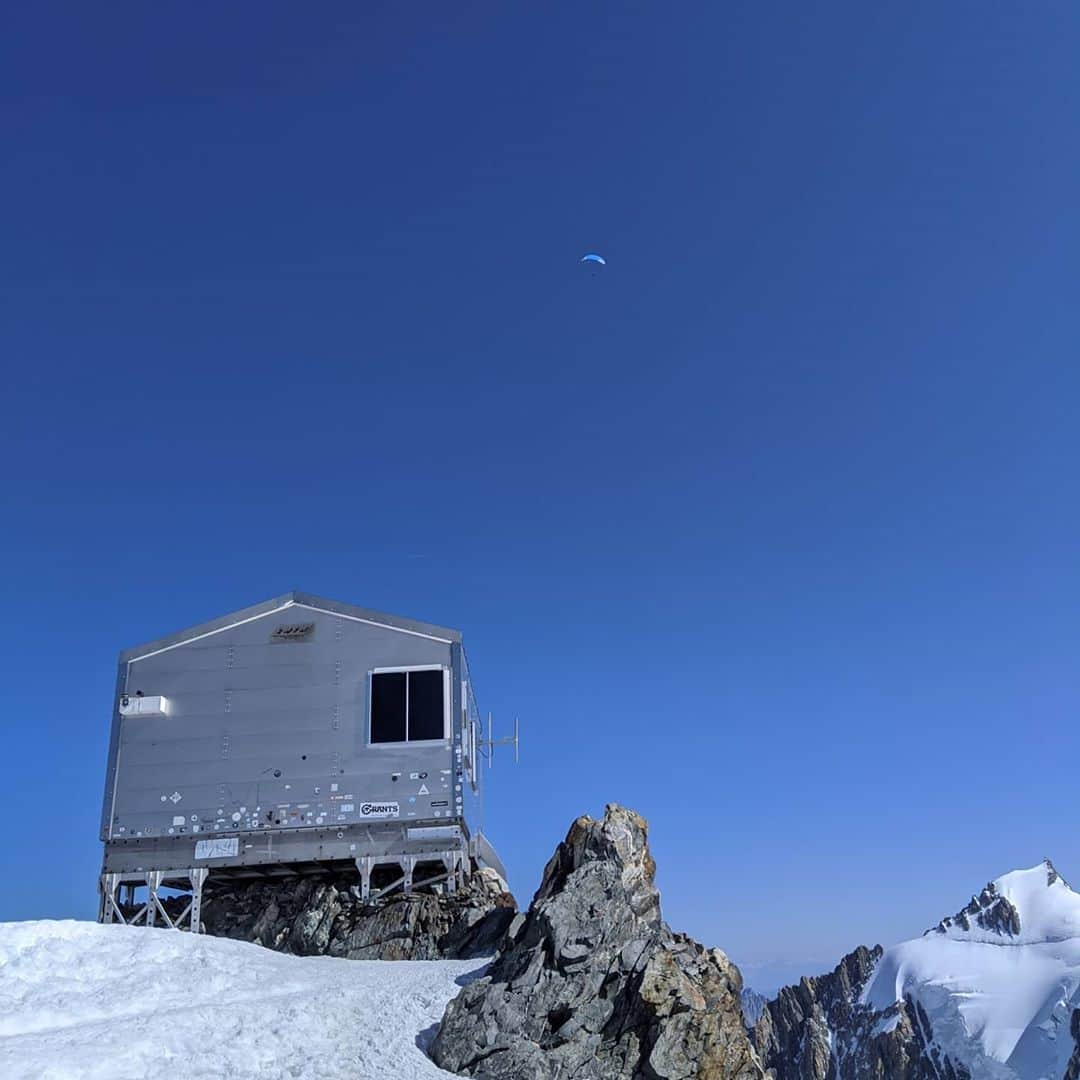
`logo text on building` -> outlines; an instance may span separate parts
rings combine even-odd
[[[313,635],[315,628],[315,622],[304,622],[306,623],[283,624],[276,627],[271,634],[271,641],[275,642],[298,641],[309,640]]]
[[[359,807],[360,816],[364,818],[398,818],[400,813],[398,802],[362,802]]]

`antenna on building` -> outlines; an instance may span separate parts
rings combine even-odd
[[[483,744],[487,749],[487,757],[489,769],[493,767],[495,745],[512,745],[514,749],[514,761],[516,765],[519,761],[519,720],[515,716],[514,723],[514,735],[495,739],[493,733],[493,723],[492,714],[489,710],[488,717],[488,737]]]

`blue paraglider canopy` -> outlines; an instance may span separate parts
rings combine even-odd
[[[594,263],[602,266],[606,266],[606,261],[601,255],[591,253],[583,256],[580,261],[583,263]]]

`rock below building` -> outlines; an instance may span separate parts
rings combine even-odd
[[[708,950],[685,936],[672,933],[662,921],[645,820],[620,806],[609,805],[602,820],[578,818],[548,864],[529,912],[514,917],[500,952],[485,977],[468,985],[449,1005],[430,1052],[438,1065],[453,1072],[486,1080],[755,1080],[764,1076],[744,1027],[740,1009],[741,975],[720,950]]]
[[[417,892],[407,896],[397,893],[376,901],[361,902],[355,876],[295,878],[213,889],[204,900],[202,918],[207,934],[257,942],[274,950],[300,955],[329,955],[353,959],[418,960],[483,956],[494,952],[516,911],[516,904],[498,873],[483,868],[455,895]]]

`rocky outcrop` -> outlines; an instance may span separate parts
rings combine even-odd
[[[516,903],[495,871],[484,868],[473,874],[465,888],[455,895],[429,893],[393,894],[381,900],[362,902],[355,877],[321,878],[296,878],[215,889],[203,900],[202,919],[207,934],[257,942],[271,949],[299,955],[327,955],[359,959],[417,959],[466,958],[493,954],[516,911]]]
[[[832,1032],[851,1029],[856,1002],[882,951],[879,946],[871,950],[861,947],[844,958],[832,973],[814,978],[804,977],[798,985],[782,988],[775,1000],[767,1004],[753,1031],[753,1040],[764,1063],[773,1069],[780,1080],[826,1077],[832,1062]]]
[[[1080,1080],[1080,1009],[1075,1009],[1072,1014],[1071,1021],[1071,1033],[1076,1045],[1067,1067],[1064,1080]]]
[[[970,902],[954,916],[944,918],[933,930],[945,934],[953,928],[968,933],[974,925],[989,932],[1014,937],[1020,935],[1021,927],[1019,912],[1007,898],[998,894],[995,884],[991,882],[987,884],[978,896],[973,896]]]
[[[861,1004],[859,999],[883,952],[879,945],[871,949],[860,947],[844,958],[832,973],[812,978],[804,977],[798,985],[786,987],[768,1004],[752,1030],[752,1040],[765,1067],[770,1069],[776,1080],[970,1080],[969,1074],[942,1054],[934,1042],[929,1020],[919,1005],[908,998],[879,1013]]]
[[[740,1008],[741,976],[725,955],[670,931],[662,920],[645,820],[627,809],[609,804],[601,821],[579,817],[549,862],[528,913],[514,918],[499,953],[485,977],[471,983],[450,1003],[431,1048],[432,1058],[443,1068],[467,1076],[497,1080],[758,1080],[764,1075],[744,1029]]]

